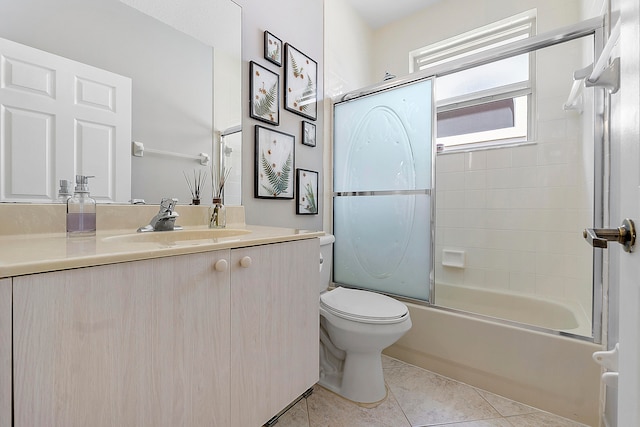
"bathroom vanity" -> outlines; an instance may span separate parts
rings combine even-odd
[[[24,237],[0,236],[4,256],[10,243],[18,253],[34,243],[34,252],[51,251],[72,245],[87,245],[84,252],[77,248],[69,255],[51,254],[47,262],[35,262],[18,263],[14,255],[13,264],[0,261],[0,421],[0,427],[10,426],[12,410],[15,426],[67,425],[72,426],[128,425],[133,426],[261,426],[314,384],[318,378],[318,298],[317,289],[319,245],[317,232],[241,225],[244,233],[227,237],[197,239],[197,226],[187,240],[136,241],[136,234],[121,238],[117,231],[105,232],[83,242],[75,242],[57,234]]]

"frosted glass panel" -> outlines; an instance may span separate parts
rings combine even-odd
[[[423,300],[429,300],[429,278],[431,267],[431,183],[433,150],[432,145],[432,80],[425,80],[336,105],[334,109],[334,232],[336,239],[334,246],[334,281],[339,284]]]
[[[430,221],[430,197],[426,195],[393,195],[391,196],[365,196],[335,197],[334,202],[334,234],[336,238],[334,245],[334,282],[349,286],[380,291],[391,294],[424,300],[428,300],[429,292],[429,274],[431,266]]]
[[[431,181],[431,160],[432,80],[426,80],[334,106],[334,191],[408,190],[429,188]]]

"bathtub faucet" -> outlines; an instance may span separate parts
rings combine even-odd
[[[164,198],[161,200],[159,212],[153,217],[148,225],[141,227],[137,230],[138,232],[161,231],[169,231],[182,229],[182,226],[175,226],[175,221],[179,214],[173,210],[178,200],[174,198]]]

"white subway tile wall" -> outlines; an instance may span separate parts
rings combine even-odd
[[[563,111],[562,106],[571,85],[558,75],[569,75],[580,66],[580,59],[569,52],[567,48],[537,53],[537,111],[536,136],[532,144],[476,151],[439,153],[436,160],[436,283],[455,284],[494,290],[502,290],[558,300],[578,307],[590,320],[592,300],[592,249],[584,241],[581,231],[592,223],[593,190],[593,136],[584,115],[576,111]],[[442,261],[442,249],[463,250],[467,253],[465,268],[443,267]]]

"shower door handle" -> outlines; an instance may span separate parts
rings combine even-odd
[[[608,241],[612,241],[617,242],[623,245],[625,252],[632,252],[635,244],[636,234],[634,222],[630,219],[625,219],[620,227],[612,229],[585,229],[583,232],[583,236],[591,246],[598,248],[608,248]]]

